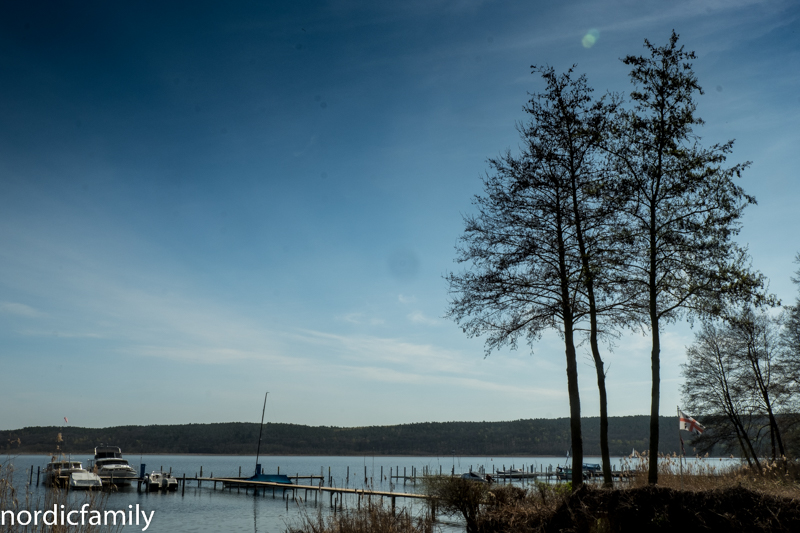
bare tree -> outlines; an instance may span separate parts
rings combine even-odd
[[[771,459],[785,458],[786,453],[776,417],[776,409],[788,400],[788,388],[784,379],[785,375],[780,369],[780,359],[777,321],[764,312],[756,313],[751,309],[746,309],[738,316],[730,319],[730,334],[734,344],[734,348],[744,364],[749,370],[741,376],[740,393],[751,397],[754,404],[758,406],[758,410],[767,418],[770,438]]]
[[[572,80],[572,69],[559,77],[551,67],[542,71],[542,75],[548,82],[548,92],[545,99],[531,104],[529,111],[538,123],[551,125],[550,133],[556,141],[556,150],[542,156],[555,160],[566,178],[571,200],[571,222],[581,262],[581,274],[579,280],[582,285],[589,322],[588,337],[590,350],[595,367],[599,396],[600,418],[600,444],[604,485],[612,486],[612,476],[608,440],[608,421],[606,371],[599,347],[599,337],[603,334],[602,323],[617,324],[626,322],[626,302],[617,298],[623,293],[617,289],[615,265],[624,262],[619,258],[625,253],[623,244],[613,238],[617,217],[615,202],[610,201],[609,172],[601,155],[601,149],[619,103],[615,96],[593,100],[584,75]]]
[[[531,118],[528,124],[519,128],[523,143],[522,154],[514,156],[507,152],[503,157],[489,161],[493,171],[484,180],[485,195],[474,199],[479,214],[465,218],[465,233],[458,248],[457,261],[470,264],[470,270],[447,276],[452,297],[448,314],[471,336],[486,336],[487,354],[502,346],[515,347],[520,336],[533,343],[548,328],[557,329],[565,341],[573,465],[573,489],[581,485],[583,460],[575,335],[581,321],[589,318],[590,343],[596,366],[601,399],[601,446],[610,483],[610,464],[608,457],[605,375],[597,341],[599,333],[598,317],[608,308],[603,301],[603,286],[597,263],[600,249],[598,203],[590,198],[597,193],[593,154],[600,140],[599,129],[607,119],[608,109],[602,102],[593,102],[584,77],[572,78],[572,70],[558,76],[551,68],[534,69],[548,84],[545,93],[533,95],[525,109]]]
[[[782,363],[778,321],[765,312],[757,312],[747,307],[734,316],[728,316],[719,326],[707,320],[696,337],[696,341],[687,351],[687,363],[682,367],[685,380],[683,392],[687,407],[697,412],[713,415],[725,415],[716,421],[717,426],[694,442],[707,448],[720,443],[730,445],[734,436],[746,459],[760,470],[759,455],[766,451],[764,441],[769,436],[768,449],[772,460],[783,459],[786,455],[779,415],[790,408],[791,393],[787,383],[787,374],[781,370]]]
[[[738,233],[743,207],[756,201],[732,181],[747,165],[724,166],[733,142],[702,148],[692,128],[704,124],[695,114],[695,94],[703,94],[690,62],[696,56],[677,45],[678,35],[673,32],[667,45],[658,48],[645,39],[648,56],[628,56],[622,61],[632,67],[630,77],[635,89],[631,94],[635,109],[624,114],[616,130],[617,137],[612,148],[620,175],[620,193],[628,220],[619,237],[630,241],[640,252],[629,266],[630,287],[642,296],[639,306],[643,324],[651,333],[651,414],[648,482],[656,484],[659,436],[660,368],[660,333],[664,324],[678,319],[685,311],[711,313],[719,310],[714,299],[727,292],[750,292],[761,286],[761,279],[742,270],[740,265],[747,264],[746,254],[730,239]]]
[[[696,335],[695,343],[687,349],[687,363],[682,366],[685,380],[682,388],[685,406],[693,412],[707,414],[707,425],[712,429],[693,441],[703,449],[707,450],[718,444],[729,445],[733,442],[737,442],[749,465],[755,465],[760,472],[761,467],[755,447],[750,437],[752,416],[748,403],[738,393],[738,385],[743,367],[724,328],[720,327],[709,321],[703,324],[702,330]]]
[[[800,298],[797,298],[794,304],[786,307],[782,318],[783,328],[781,336],[781,340],[783,348],[784,369],[789,374],[791,385],[795,394],[800,395]],[[800,289],[800,268],[795,273],[795,277],[790,278]],[[795,263],[800,264],[800,252],[795,256]]]

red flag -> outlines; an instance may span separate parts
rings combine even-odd
[[[694,434],[702,434],[706,428],[703,426],[694,419],[681,411],[678,412],[680,413],[679,420],[679,430],[685,430],[690,432]]]
[[[64,417],[65,423],[68,423],[68,421],[67,417]]]

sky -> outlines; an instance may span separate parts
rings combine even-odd
[[[644,40],[666,45],[673,28],[686,48],[697,52],[694,68],[705,94],[697,97],[703,145],[736,139],[729,163],[753,162],[738,182],[759,201],[746,211],[738,241],[749,248],[754,267],[770,279],[770,290],[788,304],[796,299],[793,258],[800,250],[796,212],[800,189],[800,5],[792,1],[503,1],[435,0],[395,2],[81,2],[5,2],[0,13],[0,429],[68,424],[83,427],[259,421],[264,393],[269,390],[266,421],[327,426],[363,426],[440,421],[495,421],[568,416],[564,347],[555,331],[530,346],[485,354],[482,338],[469,338],[448,318],[447,272],[458,271],[455,248],[491,157],[519,147],[518,125],[529,95],[544,88],[532,64],[585,73],[596,94],[631,91],[623,56],[645,54]],[[623,331],[612,347],[606,346],[610,416],[649,414],[649,336]],[[672,415],[680,401],[681,365],[695,334],[688,324],[666,325],[663,335],[661,415]],[[583,416],[599,414],[594,369],[584,344],[578,358]]]

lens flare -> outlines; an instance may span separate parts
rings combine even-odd
[[[582,44],[584,48],[591,48],[596,43],[599,38],[599,31],[595,29],[590,29],[582,39]]]

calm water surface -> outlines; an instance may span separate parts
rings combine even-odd
[[[312,493],[305,502],[286,502],[277,491],[274,500],[271,493],[255,495],[251,491],[213,490],[213,483],[204,483],[199,489],[195,482],[187,482],[185,491],[166,494],[137,492],[136,485],[107,493],[106,509],[127,511],[131,505],[154,515],[147,531],[152,533],[171,532],[256,532],[283,533],[289,524],[298,522],[303,513],[329,512],[329,496],[323,493],[316,502]],[[390,472],[411,475],[414,468],[420,476],[424,470],[436,473],[465,472],[483,467],[488,473],[506,467],[545,470],[564,463],[564,458],[549,457],[503,458],[477,457],[391,457],[267,456],[260,459],[265,473],[283,473],[289,475],[324,475],[326,486],[361,488],[397,492],[418,492],[420,486],[408,481],[389,479]],[[127,459],[138,472],[141,464],[145,464],[145,471],[172,469],[173,475],[191,477],[198,475],[220,477],[237,477],[241,466],[242,476],[253,475],[256,456],[223,456],[127,455]],[[29,492],[34,501],[42,497],[48,489],[36,486],[36,469],[45,467],[50,457],[39,455],[20,455],[8,458],[15,466],[14,483],[21,493]],[[421,501],[398,499],[396,504],[416,514],[422,511]],[[140,526],[126,526],[122,532],[141,531],[145,523],[140,519]],[[344,501],[344,507],[356,507],[357,499],[349,495]],[[87,466],[90,455],[74,455],[71,459],[82,461]],[[81,501],[86,495],[74,490],[70,497],[75,501]],[[612,458],[614,469],[628,458]],[[300,480],[300,484],[318,484],[320,480]],[[598,457],[587,457],[586,462],[601,462]],[[720,467],[731,465],[731,460],[719,461]],[[31,465],[33,469],[33,483],[28,487]],[[298,491],[298,496],[305,498],[304,491]]]

